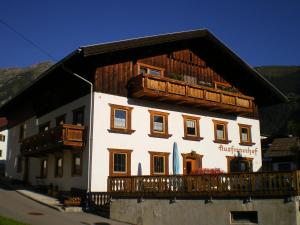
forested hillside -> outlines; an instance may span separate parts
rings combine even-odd
[[[286,135],[291,134],[300,136],[300,66],[267,66],[255,68],[255,69],[271,82],[279,89],[289,97],[289,103],[269,107],[264,109],[260,109],[261,125],[261,133],[271,135]]]

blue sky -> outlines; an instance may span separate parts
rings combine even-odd
[[[186,0],[182,1],[172,0],[112,0],[108,1],[104,0],[47,0],[31,0],[25,1],[12,0],[0,2],[0,20],[4,21],[48,52],[57,60],[61,59],[79,46],[120,40],[144,36],[204,28],[208,28],[212,32],[224,43],[244,60],[252,66],[271,65],[300,65],[300,0],[290,0],[283,1],[275,0],[210,0],[206,1],[196,0]],[[0,23],[0,67],[26,66],[50,59],[48,56],[42,53]]]

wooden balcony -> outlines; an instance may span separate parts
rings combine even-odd
[[[58,126],[30,137],[26,138],[21,141],[21,153],[26,156],[38,156],[42,154],[49,153],[56,151],[60,151],[63,149],[83,149],[85,142],[85,126],[72,125],[68,124],[64,124],[59,126]]]
[[[230,197],[275,197],[296,196],[300,195],[300,171],[291,171],[289,172],[276,172],[254,173],[211,174],[199,175],[181,175],[175,176],[171,175],[167,176],[141,176],[119,177],[108,177],[108,192],[113,197],[168,197],[166,198],[175,197]]]
[[[132,79],[129,84],[129,95],[136,98],[149,98],[156,99],[159,101],[168,101],[177,104],[181,104],[192,105],[198,107],[205,107],[213,111],[219,111],[227,113],[235,114],[254,113],[254,106],[253,102],[254,98],[236,93],[207,87],[198,85],[193,85],[180,81],[164,77],[156,77],[156,76],[140,74]]]

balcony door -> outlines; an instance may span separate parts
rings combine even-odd
[[[186,175],[197,173],[195,172],[200,168],[202,168],[202,158],[203,156],[193,151],[193,152],[185,154],[184,153],[182,154],[183,160],[183,174]]]

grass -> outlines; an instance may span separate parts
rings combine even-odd
[[[7,218],[2,216],[0,216],[0,225],[29,225],[18,221],[16,221],[12,219]]]

